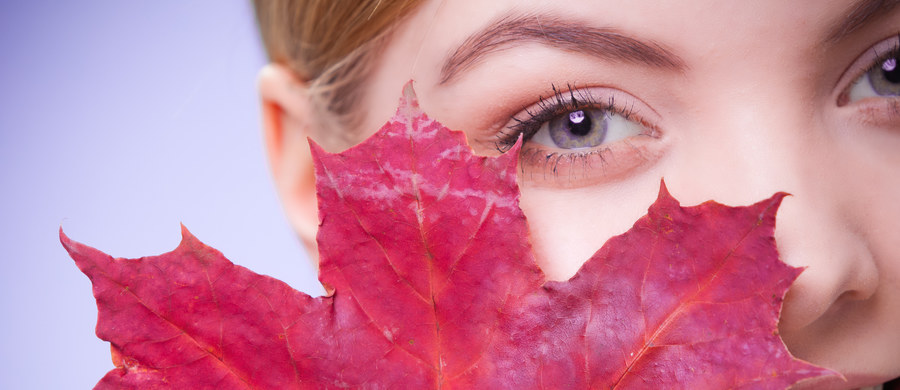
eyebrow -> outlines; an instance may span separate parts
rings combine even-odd
[[[439,84],[446,84],[482,60],[489,54],[529,43],[538,43],[566,51],[589,55],[603,59],[675,71],[682,71],[686,68],[685,61],[661,45],[652,41],[644,41],[624,35],[611,28],[599,28],[586,25],[580,22],[563,20],[557,17],[540,17],[536,15],[509,14],[500,18],[484,29],[472,34],[448,56],[442,67]]]
[[[860,0],[853,4],[844,12],[847,16],[835,22],[828,30],[826,41],[833,43],[840,40],[870,22],[874,19],[887,13],[900,4],[900,0]]]

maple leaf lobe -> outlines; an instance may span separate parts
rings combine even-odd
[[[522,295],[544,277],[531,258],[524,216],[518,206],[515,153],[493,158],[473,155],[462,133],[449,131],[420,110],[411,88],[408,84],[395,117],[367,141],[337,155],[325,153],[314,144],[312,149],[318,178],[317,184],[321,222],[318,237],[320,252],[320,278],[338,291],[351,291],[364,312],[378,319],[373,324],[394,339],[415,341],[396,347],[407,351],[440,377],[451,377],[470,367],[486,347],[491,332],[470,325],[496,323],[503,312],[507,295]],[[384,291],[397,290],[386,306]],[[502,261],[511,258],[525,261]],[[334,245],[350,242],[354,245]]]

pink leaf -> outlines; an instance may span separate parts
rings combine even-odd
[[[215,388],[219,389],[364,388],[785,388],[800,380],[834,373],[792,358],[778,335],[776,325],[785,292],[801,271],[779,262],[773,235],[776,211],[785,193],[746,207],[727,207],[711,201],[695,207],[681,207],[662,185],[658,200],[631,230],[608,241],[569,282],[547,282],[534,262],[525,218],[518,206],[515,149],[497,158],[473,156],[462,133],[450,131],[422,113],[408,84],[395,117],[367,141],[340,154],[330,154],[313,144],[319,201],[320,279],[334,294],[313,299],[276,280],[235,265],[183,229],[183,241],[172,253],[139,259],[115,259],[60,234],[62,243],[92,283],[99,310],[97,336],[112,343],[115,367],[98,384],[97,388]]]

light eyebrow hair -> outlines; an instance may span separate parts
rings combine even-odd
[[[485,28],[471,35],[449,54],[441,70],[439,84],[445,84],[451,81],[464,71],[479,63],[486,55],[528,43],[538,43],[566,51],[585,54],[607,60],[647,66],[674,71],[685,71],[686,65],[682,59],[661,45],[652,41],[643,41],[623,34],[611,28],[599,28],[586,25],[581,22],[564,20],[558,17],[529,14],[508,14],[491,23]]]
[[[857,30],[874,19],[887,13],[900,4],[900,0],[859,0],[850,6],[844,13],[847,16],[836,21],[832,25],[828,30],[826,41],[832,43],[838,41]]]

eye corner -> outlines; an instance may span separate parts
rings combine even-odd
[[[835,100],[835,103],[838,108],[842,108],[846,106],[851,103],[849,97],[848,88],[846,88],[840,92]]]

